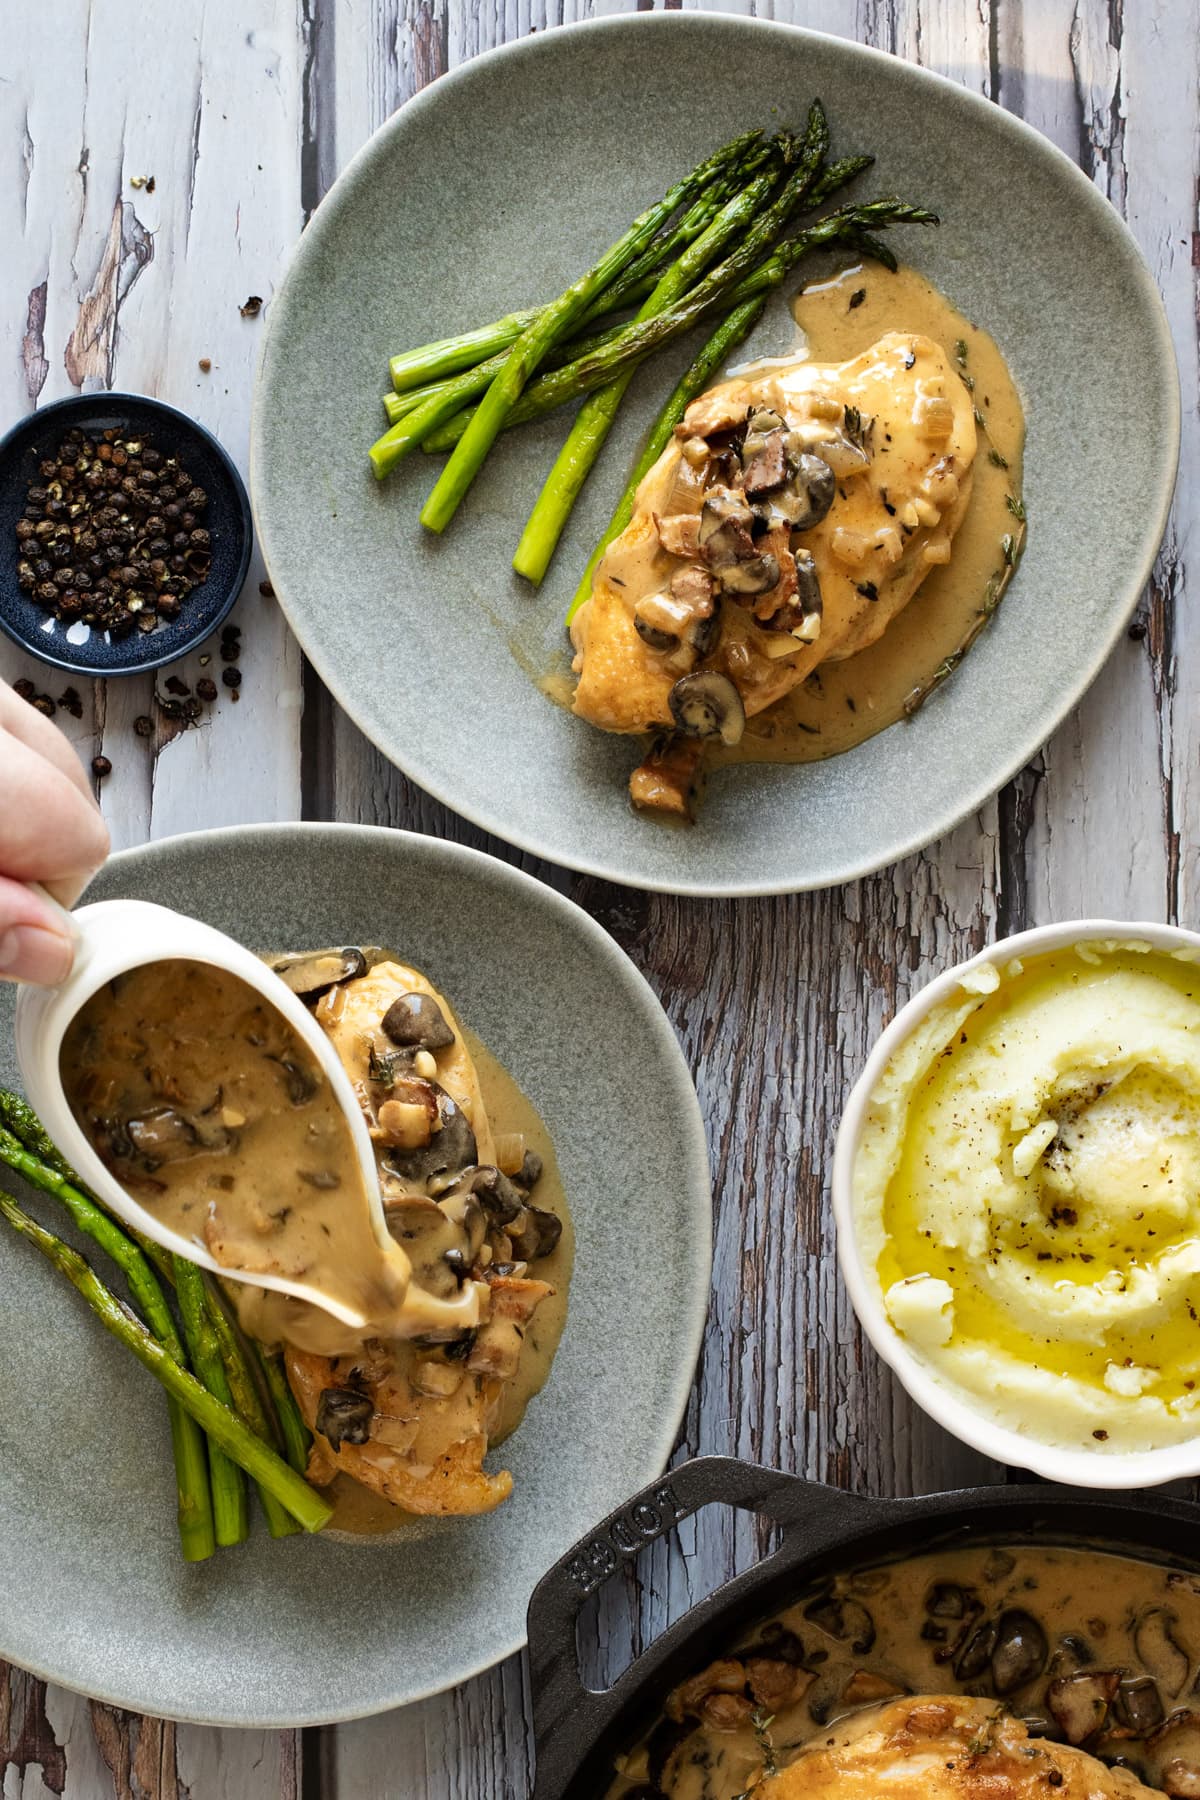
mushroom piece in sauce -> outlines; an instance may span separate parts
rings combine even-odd
[[[367,963],[362,950],[356,947],[296,953],[270,958],[271,971],[280,977],[289,990],[305,1001],[314,1001],[341,982],[358,978],[366,973]]]
[[[342,1443],[363,1444],[368,1441],[374,1408],[369,1396],[353,1389],[332,1387],[324,1390],[321,1394],[316,1417],[316,1428],[336,1450]]]
[[[670,707],[679,729],[686,735],[697,738],[718,737],[727,745],[736,745],[743,735],[746,719],[744,705],[736,687],[728,677],[715,670],[698,670],[682,677],[673,685],[670,695]]]
[[[433,1052],[453,1046],[455,1036],[436,1001],[429,995],[415,992],[398,996],[388,1008],[381,1022],[383,1031],[392,1042],[401,1048],[423,1049]]]
[[[407,1181],[425,1185],[430,1192],[443,1190],[460,1171],[475,1162],[477,1154],[475,1135],[461,1107],[437,1083],[428,1083],[434,1092],[438,1118],[438,1127],[424,1146],[409,1149],[393,1148],[388,1151],[385,1167]]]

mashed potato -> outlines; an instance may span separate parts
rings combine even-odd
[[[890,1061],[872,1096],[855,1165],[855,1219],[865,1267],[875,1276],[889,1319],[930,1372],[998,1422],[1048,1444],[1113,1450],[1154,1449],[1200,1432],[1200,970],[1195,959],[1137,944],[1087,941],[1069,950],[969,969],[954,996],[934,1009]]]

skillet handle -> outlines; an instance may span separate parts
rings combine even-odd
[[[679,1522],[709,1502],[721,1502],[763,1515],[789,1530],[811,1520],[820,1504],[845,1506],[850,1497],[803,1479],[731,1458],[707,1457],[687,1462],[650,1484],[605,1519],[544,1575],[532,1594],[527,1616],[537,1767],[534,1800],[570,1792],[572,1767],[580,1745],[591,1743],[624,1708],[640,1658],[605,1692],[585,1689],[579,1674],[576,1635],[577,1616],[586,1598],[635,1558],[646,1546],[670,1532]]]

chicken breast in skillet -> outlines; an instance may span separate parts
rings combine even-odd
[[[683,812],[680,787],[710,737],[735,744],[748,717],[775,703],[827,659],[844,659],[878,639],[935,566],[946,562],[970,498],[977,439],[971,396],[938,343],[918,333],[893,331],[845,364],[792,361],[726,382],[697,399],[639,490],[633,518],[597,568],[592,594],[574,619],[575,712],[606,732],[667,734],[668,741],[630,783],[635,803]]]
[[[1110,1768],[1082,1750],[1030,1736],[1023,1723],[1005,1714],[995,1701],[958,1697],[912,1697],[861,1712],[830,1727],[790,1765],[754,1786],[755,1800],[1154,1800],[1153,1792],[1126,1770]]]

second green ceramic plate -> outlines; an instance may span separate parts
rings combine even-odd
[[[351,163],[308,227],[271,313],[255,413],[250,475],[257,523],[274,584],[303,647],[336,697],[381,749],[438,798],[511,843],[577,869],[643,887],[707,895],[786,891],[843,882],[917,849],[975,809],[1034,754],[1094,678],[1134,607],[1165,526],[1180,431],[1177,376],[1160,298],[1117,213],[1048,141],[975,94],[868,48],[755,20],[665,11],[551,30],[465,65],[407,104]],[[939,230],[896,235],[897,247],[998,341],[1020,385],[1027,416],[1028,550],[998,616],[952,679],[916,717],[839,758],[802,767],[733,768],[715,778],[693,831],[669,830],[631,812],[626,793],[632,746],[578,722],[540,693],[536,677],[564,661],[563,613],[647,426],[689,353],[650,364],[629,395],[543,586],[536,594],[510,573],[511,553],[565,430],[561,416],[507,435],[442,539],[423,532],[417,516],[439,465],[418,453],[377,486],[365,453],[381,427],[388,355],[559,293],[680,173],[741,129],[797,124],[815,95],[827,106],[836,151],[872,150],[878,161],[856,193],[897,192],[938,210]],[[782,299],[741,356],[782,349],[790,335]]]

